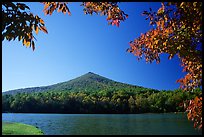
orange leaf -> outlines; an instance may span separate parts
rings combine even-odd
[[[44,10],[48,8],[50,4],[48,1],[46,4],[45,2],[44,9]]]
[[[48,32],[45,26],[41,26],[40,29],[41,30],[45,33],[49,34],[48,33]]]
[[[43,24],[44,24],[44,22],[41,18],[40,20],[40,23]]]
[[[37,35],[39,30],[38,27],[37,25],[35,31],[36,33]]]

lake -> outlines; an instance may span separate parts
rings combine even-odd
[[[177,114],[173,113],[151,114],[150,113],[146,114],[33,114],[11,113],[2,113],[2,121],[19,122],[36,126],[40,128],[44,133],[46,135],[202,135],[202,131],[197,131],[199,130],[193,128],[193,123],[187,120],[186,114],[181,113]]]

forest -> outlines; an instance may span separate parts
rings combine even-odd
[[[202,92],[196,97],[190,92],[196,88],[202,88],[202,11],[202,2],[162,2],[160,7],[156,12],[150,8],[149,11],[145,11],[141,14],[146,16],[146,20],[149,20],[149,24],[153,27],[148,31],[140,34],[140,36],[129,42],[130,47],[126,50],[134,55],[135,55],[138,60],[144,59],[148,63],[157,62],[155,63],[160,63],[160,55],[166,52],[169,56],[169,60],[176,56],[177,56],[181,62],[181,66],[186,75],[175,82],[180,83],[180,88],[188,92],[187,95],[191,100],[187,102],[186,112],[188,113],[188,119],[194,121],[194,127],[198,126],[202,129]],[[32,47],[33,51],[35,50],[34,33],[37,35],[39,31],[46,33],[49,31],[46,29],[44,20],[30,12],[30,7],[22,3],[2,2],[2,41],[5,40],[9,41],[17,39],[22,42],[23,46]],[[108,23],[119,27],[120,23],[128,18],[128,14],[121,9],[117,2],[82,2],[81,5],[85,14],[98,14],[106,16]],[[123,106],[128,109],[123,113],[130,112],[134,113],[131,108],[135,108],[136,113],[147,110],[143,109],[141,110],[137,102],[140,95],[141,95],[142,100],[152,101],[151,104],[146,104],[145,108],[149,111],[153,108],[158,111],[159,110],[168,111],[157,104],[158,100],[163,100],[159,98],[156,102],[148,98],[153,95],[157,95],[162,98],[164,98],[168,95],[163,95],[163,92],[156,93],[154,92],[147,97],[143,97],[143,93],[135,95],[127,95],[117,98],[119,103],[115,103],[119,106],[114,112],[118,111]],[[38,96],[44,101],[49,102],[48,104],[44,103],[42,104],[46,109],[42,111],[48,111],[49,105],[56,107],[55,99],[51,99],[50,103],[47,99],[43,100],[46,93],[34,93],[33,95],[24,93],[25,94],[14,95],[18,98],[14,98],[10,95],[3,95],[4,101],[3,100],[4,108],[8,111],[13,111],[17,112],[21,110],[26,110],[23,106],[29,102],[22,99],[20,97],[31,98],[34,102]],[[76,110],[82,112],[79,108],[87,103],[83,104],[83,100],[86,97],[90,98],[96,108],[102,96],[92,96],[93,94],[88,94],[87,92],[63,93],[52,91],[53,93],[50,92],[48,98],[56,97],[57,98],[61,97],[61,94],[67,94],[65,100],[70,100],[71,96],[76,96],[73,100],[79,103]],[[40,2],[45,6],[43,11],[45,15],[52,15],[53,11],[61,12],[65,14],[71,15],[69,8],[68,2]],[[108,106],[111,107],[111,111],[115,106],[112,100],[115,94],[119,94],[117,90],[108,94],[111,96],[103,96],[109,100]],[[71,112],[75,112],[72,107],[68,108],[64,103],[64,109],[65,113],[69,108]],[[80,101],[78,98],[80,94],[85,94]],[[88,113],[93,113],[89,108],[84,110]],[[65,101],[60,99],[56,101],[60,104]],[[184,94],[182,92],[177,95],[180,99],[180,94]],[[183,98],[183,102],[189,99]],[[141,102],[141,104],[145,104],[146,101]],[[168,104],[168,97],[165,103]],[[91,98],[95,98],[94,102]],[[58,107],[55,111],[59,110]],[[173,94],[170,98],[175,95],[172,93]],[[177,102],[176,104],[182,104]],[[90,103],[88,106],[92,106]]]
[[[172,90],[160,90],[162,91],[154,90],[135,91],[131,90],[105,90],[87,92],[81,91],[74,92],[68,91],[53,91],[41,92],[23,93],[19,93],[14,95],[8,94],[2,95],[2,112],[25,113],[56,113],[77,114],[81,113],[86,114],[103,114],[127,114],[131,113],[135,114],[140,113],[154,113],[177,112],[185,112],[185,101],[192,99],[199,95],[203,92],[199,89],[194,90],[194,92],[185,92],[180,89]]]

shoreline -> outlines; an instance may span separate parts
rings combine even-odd
[[[39,128],[35,126],[27,124],[16,122],[14,122],[2,121],[2,135],[44,135],[43,131]]]

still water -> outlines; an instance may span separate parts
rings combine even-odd
[[[193,123],[187,120],[186,114],[176,114],[172,113],[156,114],[38,114],[6,113],[2,113],[2,121],[19,122],[36,126],[40,128],[44,133],[46,135],[202,135],[202,131],[199,131],[193,128]]]

